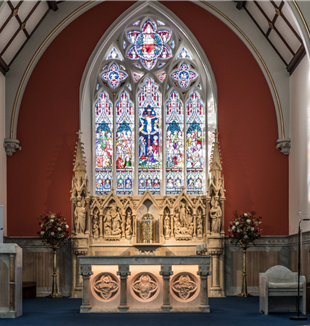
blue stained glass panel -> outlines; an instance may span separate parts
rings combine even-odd
[[[120,51],[115,47],[113,47],[106,58],[106,60],[114,59],[118,60],[123,61],[124,59]]]
[[[161,110],[161,94],[158,90],[158,86],[151,77],[150,77],[145,80],[144,84],[140,87],[141,91],[138,96],[139,134],[139,162],[138,166],[139,182],[138,188],[139,190],[139,194],[143,194],[148,188],[152,194],[160,194],[161,166],[161,145],[160,132]]]

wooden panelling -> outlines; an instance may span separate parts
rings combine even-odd
[[[309,274],[310,270],[308,264],[309,266],[309,249],[303,249],[301,252],[301,275],[307,276],[306,277],[307,282],[309,282],[310,276]],[[297,261],[297,250],[291,250],[289,253],[289,269],[294,272],[297,272],[297,266],[298,262]]]
[[[4,262],[0,259],[0,307],[7,307],[9,306],[8,303],[9,302],[8,297],[8,293],[9,273],[8,268]]]
[[[249,251],[246,253],[247,275],[247,286],[259,286],[259,273],[264,272],[269,268],[275,265],[280,264],[280,251]],[[238,251],[231,251],[231,286],[242,286],[242,250]]]
[[[38,287],[51,287],[52,285],[53,256],[52,252],[23,252],[23,280],[28,282],[32,281],[36,281]],[[62,252],[58,252],[57,256],[58,278],[59,283],[59,287],[65,287],[65,254]]]

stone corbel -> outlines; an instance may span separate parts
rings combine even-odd
[[[289,138],[284,138],[282,139],[278,139],[277,142],[276,149],[280,149],[281,153],[283,153],[285,155],[289,155],[290,153],[291,143],[291,139]]]
[[[5,151],[7,156],[13,156],[11,155],[17,151],[15,150],[20,150],[22,149],[20,145],[18,144],[20,144],[19,140],[16,139],[6,138],[4,140],[4,145]]]

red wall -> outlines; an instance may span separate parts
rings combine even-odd
[[[106,30],[123,11],[130,7],[132,2],[104,2],[85,13],[68,26],[52,43],[44,53],[33,71],[24,94],[19,115],[17,136],[23,149],[8,158],[8,236],[34,236],[38,228],[37,216],[50,211],[60,212],[69,219],[70,215],[70,195],[74,150],[79,124],[79,86],[86,63],[97,43]],[[277,137],[277,126],[274,105],[265,79],[257,63],[241,40],[225,25],[206,11],[191,2],[163,2],[163,4],[179,17],[193,33],[204,50],[210,62],[217,82],[218,96],[219,139],[222,151],[223,163],[223,171],[227,198],[225,206],[225,230],[232,217],[232,212],[236,209],[241,212],[255,210],[263,217],[263,235],[288,235],[288,159],[275,148]]]

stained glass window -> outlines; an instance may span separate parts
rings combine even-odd
[[[187,194],[203,194],[204,190],[204,176],[205,158],[204,151],[205,153],[204,136],[205,116],[203,103],[198,92],[192,91],[187,102],[186,107],[186,166],[187,188]]]
[[[120,95],[117,103],[116,104],[116,179],[117,185],[116,189],[118,194],[123,195],[133,195],[133,175],[134,153],[134,107],[129,95],[125,90]]]
[[[160,194],[161,170],[161,157],[160,134],[161,112],[161,94],[158,90],[158,85],[156,85],[153,79],[149,77],[145,81],[140,88],[141,91],[138,96],[139,135],[139,162],[138,167],[139,181],[138,188],[139,194],[143,194],[147,189],[154,194]]]
[[[96,194],[108,194],[111,188],[113,179],[112,167],[113,147],[113,105],[109,98],[108,92],[102,91],[99,95],[98,99],[95,105],[95,120],[96,142],[96,167],[95,171],[96,187]]]
[[[169,98],[166,104],[166,194],[177,194],[181,192],[181,188],[183,185],[184,157],[184,142],[183,135],[184,123],[183,106],[182,102],[179,97],[179,95],[176,91],[172,90],[169,95]]]
[[[107,46],[102,66],[98,69],[97,80],[94,87],[96,96],[94,102],[95,126],[95,168],[96,194],[108,195],[113,187],[118,195],[143,195],[147,190],[156,195],[171,195],[180,194],[184,185],[188,194],[204,194],[207,174],[206,158],[210,160],[210,150],[214,141],[212,133],[216,127],[216,107],[212,99],[208,98],[207,105],[203,100],[205,91],[209,89],[203,74],[203,66],[196,55],[195,50],[183,36],[183,32],[171,27],[171,23],[165,17],[138,17],[123,29]]]

